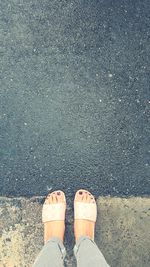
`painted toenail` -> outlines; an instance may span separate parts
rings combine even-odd
[[[79,191],[79,194],[82,195],[82,191]]]
[[[57,195],[60,195],[62,193],[58,192],[57,191]]]

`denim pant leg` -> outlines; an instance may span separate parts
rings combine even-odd
[[[80,267],[109,267],[103,255],[93,240],[92,241],[89,237],[83,236],[77,242],[74,248],[74,252],[77,262],[77,266]]]
[[[64,263],[63,262],[66,255],[65,247],[64,246],[62,242],[62,241],[57,238],[53,237],[55,238],[52,238],[45,244],[37,258],[34,263],[33,267],[64,267]]]

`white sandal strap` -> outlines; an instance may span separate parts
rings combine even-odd
[[[43,205],[42,214],[42,221],[43,223],[51,221],[64,220],[65,220],[65,213],[66,207],[64,203],[59,203],[55,204],[45,204]]]
[[[96,222],[97,214],[97,208],[96,203],[86,203],[75,201],[74,206],[74,215],[75,219],[82,219],[89,220],[95,222]]]

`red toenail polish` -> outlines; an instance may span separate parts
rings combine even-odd
[[[82,195],[82,191],[79,191],[79,194]]]
[[[62,193],[58,192],[57,191],[57,195],[60,195]]]

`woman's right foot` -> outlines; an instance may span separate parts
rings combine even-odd
[[[55,237],[59,238],[63,243],[65,228],[65,221],[64,223],[65,218],[66,200],[65,195],[60,189],[59,191],[55,191],[49,194],[47,197],[43,206],[43,214],[42,216],[44,224],[44,242],[46,243],[50,238]],[[50,210],[52,212],[49,214]],[[55,216],[53,217],[51,219],[51,216]]]
[[[74,223],[74,232],[76,241],[82,236],[87,236],[93,240],[94,240],[95,220],[96,222],[97,209],[95,200],[93,195],[89,192],[85,190],[81,189],[77,191],[75,196],[74,203],[75,218]]]

